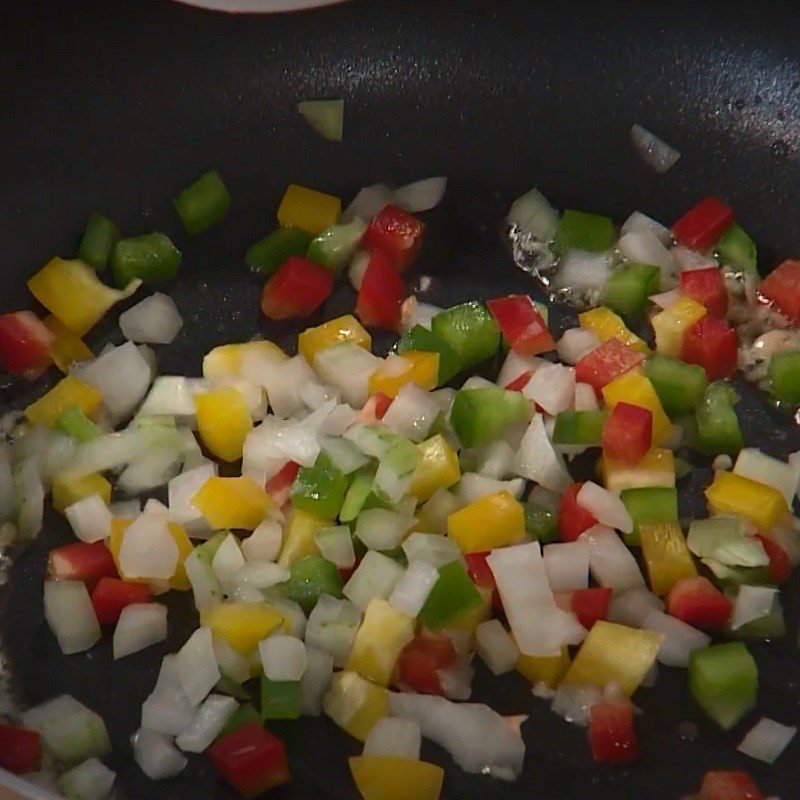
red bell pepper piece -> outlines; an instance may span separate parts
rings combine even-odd
[[[700,791],[700,800],[763,800],[764,795],[749,775],[742,771],[708,771],[704,777]]]
[[[349,567],[339,567],[338,570],[342,583],[345,584],[352,576],[362,561],[363,557],[357,553],[353,565]]]
[[[796,325],[800,325],[800,260],[785,260],[760,282],[759,291],[762,296],[773,303],[788,319]]]
[[[91,599],[97,619],[101,626],[107,626],[116,624],[124,608],[131,604],[147,603],[151,598],[151,592],[147,585],[132,582],[110,577],[102,577],[98,582],[91,595]]]
[[[706,578],[701,576],[682,578],[671,589],[667,598],[667,612],[672,616],[692,626],[708,630],[721,630],[729,619],[732,609],[732,605],[728,598]]]
[[[735,330],[721,320],[708,314],[684,331],[681,354],[682,361],[702,366],[711,381],[732,376],[737,368],[738,339]]]
[[[491,590],[492,594],[492,604],[494,609],[499,611],[502,610],[502,603],[498,592],[494,575],[486,560],[491,551],[485,551],[465,554],[466,567],[469,575],[474,584],[478,587]]]
[[[610,458],[623,461],[629,464],[635,464],[643,458],[652,446],[652,412],[648,409],[619,401],[614,407],[604,424],[602,435],[602,446],[605,453]]]
[[[524,372],[508,384],[505,389],[509,391],[517,391],[521,392],[529,382],[534,372],[529,370]]]
[[[610,338],[585,355],[575,364],[576,378],[578,382],[589,383],[598,394],[602,388],[614,379],[636,367],[643,362],[644,358],[642,354],[615,338]]]
[[[592,514],[577,503],[577,495],[584,483],[571,483],[564,491],[561,498],[558,516],[558,527],[563,541],[576,541],[581,534],[596,524],[597,520]]]
[[[357,298],[355,313],[365,326],[397,330],[400,322],[401,307],[403,300],[403,285],[401,277],[382,252],[372,250]]]
[[[421,246],[424,224],[414,216],[394,205],[387,205],[374,218],[364,234],[362,246],[368,250],[376,249],[382,252],[397,271],[402,271],[412,262]]]
[[[0,723],[0,767],[16,775],[21,775],[38,770],[41,760],[42,750],[40,736],[37,732],[14,725]]]
[[[358,415],[358,421],[364,424],[374,424],[382,419],[394,399],[381,392],[376,392],[369,397],[364,405]]]
[[[616,703],[601,703],[593,706],[590,711],[589,736],[593,758],[596,762],[616,765],[630,765],[638,756],[638,745],[633,722],[633,711],[630,702],[624,700]]]
[[[333,273],[325,267],[303,258],[292,256],[283,264],[267,282],[264,287],[261,300],[261,310],[269,319],[278,320],[308,316],[318,309],[332,292],[334,280]]]
[[[450,638],[443,634],[419,633],[402,651],[398,660],[398,682],[418,693],[444,695],[436,670],[444,669],[453,663],[457,656],[455,648]]]
[[[19,375],[30,374],[30,377],[36,377],[52,362],[48,351],[55,338],[51,331],[30,311],[20,311],[0,315],[0,365],[10,373]]]
[[[783,583],[788,577],[791,572],[792,566],[786,551],[782,546],[773,540],[757,532],[754,537],[761,542],[768,557],[770,574],[772,581],[777,585]]]
[[[680,243],[694,250],[705,251],[711,247],[734,221],[734,213],[731,207],[717,198],[713,197],[707,197],[683,215],[672,227],[673,234]]]
[[[606,619],[612,598],[612,589],[608,587],[598,587],[577,590],[572,593],[570,605],[572,611],[577,617],[581,625],[588,630],[598,621]]]
[[[680,275],[680,287],[684,294],[705,306],[711,314],[721,318],[725,317],[728,304],[728,298],[722,271],[719,267],[708,267],[701,269],[682,271]]]
[[[487,301],[487,306],[497,322],[506,341],[512,350],[522,355],[536,355],[556,349],[556,345],[544,319],[528,295],[513,295]]]
[[[54,549],[50,552],[48,562],[48,575],[53,578],[65,580],[76,580],[85,582],[90,589],[101,579],[105,577],[118,577],[117,570],[111,553],[102,540],[94,543],[75,542]]]
[[[278,508],[282,506],[288,501],[291,489],[299,470],[300,465],[293,461],[289,461],[274,475],[265,482],[265,490]]]
[[[219,775],[245,798],[253,798],[276,786],[287,783],[290,779],[287,757],[283,743],[278,737],[266,730],[257,722],[253,721],[246,724],[214,742],[208,750],[209,757]]]

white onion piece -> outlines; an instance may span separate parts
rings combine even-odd
[[[86,543],[92,543],[105,539],[110,533],[111,522],[113,517],[110,511],[99,495],[95,494],[83,498],[65,509],[64,513],[77,538]]]
[[[779,524],[774,526],[770,531],[769,536],[786,551],[787,555],[792,566],[796,566],[800,561],[800,533],[790,524]]]
[[[658,293],[649,297],[649,299],[661,309],[668,309],[683,297],[683,292],[678,288],[667,291]]]
[[[282,543],[283,536],[281,526],[273,520],[266,519],[253,532],[253,533],[241,542],[241,550],[247,562],[274,561],[278,556]]]
[[[560,412],[570,410],[573,406],[576,381],[574,368],[558,364],[548,364],[537,370],[522,391],[523,395],[532,400],[548,414],[554,415]]]
[[[345,599],[339,600],[327,595],[322,595],[309,616],[306,630],[305,641],[308,648],[316,648],[328,653],[333,657],[334,665],[339,668],[344,667],[361,620],[361,613],[353,603]]]
[[[348,271],[348,278],[355,291],[360,291],[364,275],[369,265],[371,255],[369,251],[358,251],[354,257]]]
[[[635,151],[650,167],[660,174],[666,173],[677,161],[680,157],[680,152],[676,150],[652,133],[638,124],[634,124],[631,129],[631,138]]]
[[[572,480],[568,472],[563,459],[554,449],[547,435],[542,415],[535,414],[523,438],[515,459],[515,470],[519,475],[535,482],[554,492],[562,492]]]
[[[126,606],[122,611],[113,634],[113,656],[116,660],[149,647],[167,639],[167,607],[157,603],[142,603]]]
[[[135,761],[146,775],[153,780],[162,780],[176,776],[186,767],[188,760],[174,746],[170,738],[164,734],[141,728],[131,738]]]
[[[217,475],[217,465],[211,462],[182,473],[169,481],[168,488],[168,502],[170,519],[174,522],[183,526],[188,534],[194,537],[207,535],[211,529],[202,513],[193,505],[192,500],[199,490],[204,486],[208,479]]]
[[[392,201],[392,190],[387,184],[377,183],[366,187],[361,188],[341,216],[341,222],[348,222],[358,217],[368,221]]]
[[[359,413],[347,404],[341,403],[334,407],[321,423],[319,427],[319,431],[321,435],[340,437],[350,428],[355,424]]]
[[[698,269],[717,265],[712,257],[691,249],[682,245],[676,245],[670,250],[675,266],[678,271]]]
[[[105,800],[111,791],[116,777],[115,773],[109,769],[100,761],[96,758],[92,757],[63,774],[58,781],[58,785],[64,796],[78,800]]]
[[[321,447],[330,457],[335,466],[346,475],[351,474],[369,462],[369,458],[365,455],[354,445],[349,441],[340,436],[332,436],[323,434],[319,438]]]
[[[290,576],[290,571],[272,562],[258,562],[252,561],[243,565],[229,580],[230,593],[244,599],[240,593],[244,591],[252,597],[254,601],[262,600],[261,592],[286,582]]]
[[[181,376],[162,376],[156,378],[138,412],[138,416],[165,415],[175,417],[178,424],[186,424],[194,426],[196,422],[196,410],[194,398],[199,393],[207,390],[210,386],[204,379],[188,378]]]
[[[14,467],[13,478],[15,493],[15,503],[17,514],[17,528],[22,539],[34,539],[42,529],[44,510],[45,491],[35,459],[29,458]]]
[[[258,647],[260,658],[264,672],[267,678],[274,681],[300,681],[307,665],[307,658],[304,642],[292,636],[277,634],[269,637],[259,643]]]
[[[126,579],[142,578],[167,580],[173,576],[177,568],[179,555],[178,546],[169,531],[167,519],[160,514],[144,513],[125,530],[119,555],[120,570]]]
[[[199,627],[192,635],[176,655],[176,669],[179,682],[189,700],[195,704],[202,702],[219,680],[221,676],[214,652],[211,630],[207,627]]]
[[[316,428],[308,423],[308,419],[300,421],[285,421],[275,417],[269,416],[247,436],[244,446],[242,472],[246,475],[264,474],[265,478],[275,474],[290,460],[307,467],[313,466],[320,451]]]
[[[640,624],[643,629],[665,634],[657,655],[657,660],[664,665],[676,667],[688,667],[690,654],[693,650],[707,646],[710,642],[710,637],[701,631],[674,617],[668,615],[658,610],[651,610]]]
[[[575,292],[580,293],[601,288],[607,280],[610,274],[610,261],[608,253],[598,253],[575,249],[568,249],[563,257],[551,285],[553,289],[571,289]]]
[[[286,633],[298,639],[304,640],[306,636],[307,622],[306,616],[299,604],[287,598],[281,596],[279,592],[274,592],[268,601],[284,618],[288,624]]]
[[[671,254],[655,234],[647,229],[624,234],[617,243],[617,249],[627,260],[634,263],[654,265],[669,272],[673,271],[673,263]]]
[[[575,394],[574,411],[595,411],[599,409],[596,393],[591,385],[585,383],[577,382],[575,389]]]
[[[756,448],[744,448],[739,453],[733,471],[734,473],[774,488],[783,495],[790,509],[800,481],[800,464],[793,465],[768,456]]]
[[[402,718],[384,717],[377,721],[368,734],[364,744],[363,755],[368,756],[391,756],[404,759],[419,760],[421,745],[421,732],[419,723],[415,720]]]
[[[570,723],[584,727],[588,726],[591,708],[602,702],[602,692],[599,687],[591,685],[566,685],[562,683],[557,688],[553,697],[551,707],[552,711]]]
[[[403,303],[401,307],[401,318],[400,333],[406,333],[418,324],[430,331],[432,318],[443,310],[442,308],[426,303],[417,300],[416,296],[410,295]],[[351,274],[356,268],[355,260],[351,269]]]
[[[441,697],[401,693],[389,694],[389,705],[392,716],[417,720],[422,734],[447,750],[459,766],[467,772],[486,774],[501,780],[514,780],[521,773],[525,750],[525,746],[519,731],[513,729],[502,716],[484,704],[466,703],[454,703]]]
[[[439,577],[438,570],[430,564],[420,560],[410,562],[403,576],[395,586],[388,600],[395,609],[413,618],[419,614]]]
[[[498,619],[491,619],[479,624],[476,630],[477,653],[495,675],[503,674],[514,669],[520,650]]]
[[[454,644],[459,657],[445,668],[436,670],[436,675],[445,697],[451,700],[465,701],[470,698],[472,691],[472,682],[475,671],[471,664],[470,643],[465,644],[464,648],[460,649]]]
[[[315,357],[313,368],[321,380],[337,389],[345,401],[354,408],[359,408],[364,405],[369,394],[369,379],[381,364],[381,360],[365,349],[354,344],[345,342],[337,344],[318,352]]]
[[[651,610],[663,610],[664,604],[660,599],[643,587],[629,589],[622,591],[614,591],[608,615],[609,621],[634,627],[640,627]]]
[[[778,589],[774,587],[742,585],[739,589],[733,607],[730,620],[730,629],[734,631],[748,623],[761,618],[769,614],[773,606],[775,598],[778,593]]]
[[[638,211],[634,211],[623,224],[620,231],[621,235],[636,231],[647,230],[653,233],[663,245],[669,245],[672,241],[672,235],[670,229],[644,214]]]
[[[296,356],[290,359],[280,359],[269,353],[253,351],[243,354],[241,368],[242,377],[262,387],[268,393],[270,409],[279,417],[287,418],[298,411],[303,404],[300,398],[301,389],[307,382],[314,382],[315,378],[309,366],[301,356]]]
[[[237,701],[232,697],[212,694],[204,702],[197,711],[189,726],[176,738],[176,745],[185,752],[201,753],[209,747],[222,730],[226,722],[238,707]]]
[[[482,498],[500,491],[507,491],[518,499],[523,494],[525,487],[525,479],[519,478],[505,481],[474,473],[467,472],[462,474],[458,487],[458,495],[463,505],[468,505]]]
[[[570,591],[588,588],[589,564],[589,548],[583,541],[553,543],[546,545],[543,549],[543,558],[548,581],[552,591]]]
[[[371,600],[378,597],[386,600],[403,575],[404,570],[396,561],[374,550],[370,550],[366,554],[357,568],[343,588],[343,594],[363,612]]]
[[[238,683],[242,683],[251,677],[251,664],[250,660],[233,649],[226,640],[220,637],[213,638],[213,647],[216,660],[222,674]]]
[[[594,332],[585,328],[577,327],[566,330],[557,343],[557,351],[560,359],[568,364],[574,365],[584,356],[600,345],[600,341]]]
[[[391,430],[417,443],[421,442],[428,437],[430,430],[440,413],[439,406],[429,393],[413,383],[408,383],[401,388],[382,419],[382,424]]]
[[[142,509],[141,500],[135,499],[112,502],[108,508],[114,518],[121,519],[134,519],[140,515]]]
[[[482,476],[500,480],[510,475],[514,457],[514,450],[509,443],[503,440],[496,440],[486,445],[470,450],[469,453],[473,458],[476,472]],[[466,455],[464,450],[461,455]]]
[[[445,192],[447,183],[447,177],[432,177],[407,184],[394,191],[392,198],[392,203],[411,213],[425,212],[434,208],[441,202]]]
[[[102,394],[104,404],[115,420],[122,420],[130,416],[145,396],[152,378],[151,368],[134,343],[129,342],[118,347],[113,348],[90,363],[83,372],[82,379],[96,387]]]
[[[419,560],[424,562],[437,569],[453,561],[461,560],[462,556],[461,551],[455,541],[447,536],[418,532],[414,532],[403,542],[402,547],[409,563]]]
[[[323,406],[331,400],[339,401],[338,394],[330,387],[324,385],[316,381],[310,381],[300,386],[298,396],[301,402],[311,410],[316,410]]]
[[[175,655],[169,655],[163,659],[156,685],[153,691],[144,702],[142,708],[142,727],[169,736],[179,735],[190,723],[196,710],[196,704],[191,702],[184,692],[179,680],[177,670],[177,659]]]
[[[306,646],[307,666],[300,681],[301,699],[301,713],[305,716],[319,716],[322,712],[322,700],[330,685],[333,674],[333,659],[330,653],[315,647]]]
[[[183,324],[182,318],[172,298],[160,292],[155,293],[144,299],[120,315],[119,322],[123,335],[131,342],[144,343],[167,344],[171,343],[177,335]]]
[[[535,373],[537,369],[552,363],[538,356],[530,356],[517,354],[514,350],[510,350],[502,366],[497,379],[496,384],[502,388],[506,387],[526,372]]]
[[[786,726],[763,716],[748,732],[737,747],[738,751],[766,763],[773,764],[786,748],[797,733],[797,728],[793,726]]]
[[[355,553],[350,530],[347,524],[322,528],[314,536],[314,540],[321,555],[340,569],[347,569],[353,566],[355,562]]]
[[[633,521],[624,504],[618,496],[591,481],[587,481],[583,485],[577,495],[576,500],[577,504],[592,514],[599,523],[629,533],[633,532]]]
[[[245,562],[242,552],[237,539],[233,534],[229,534],[222,542],[212,560],[211,566],[220,583],[224,586],[232,581],[237,572],[244,566]]]
[[[407,529],[406,520],[398,513],[383,508],[375,508],[362,511],[358,517],[355,534],[370,550],[391,550],[399,546]]]
[[[128,495],[135,495],[165,485],[178,473],[181,460],[181,453],[175,450],[159,450],[146,454],[131,462],[118,479],[116,487],[119,491]]]
[[[514,201],[507,216],[508,225],[516,226],[521,234],[532,234],[536,240],[546,243],[550,241],[556,232],[559,217],[558,212],[547,200],[538,189],[534,188]]]
[[[91,600],[84,584],[79,581],[66,580],[54,581],[46,580],[44,584],[44,612],[47,622],[57,639],[63,654],[69,655],[90,649],[100,638],[101,632]]]
[[[131,427],[118,433],[106,434],[81,444],[77,449],[71,470],[77,476],[84,475],[94,472],[103,472],[127,464],[156,447],[180,447],[181,437],[177,430],[166,428],[141,428]]]
[[[605,525],[597,524],[582,534],[579,539],[588,545],[590,553],[590,570],[592,575],[600,585],[610,587],[616,590],[644,587],[645,583],[635,558],[615,532]]]
[[[491,381],[478,375],[471,375],[462,385],[462,389],[483,388],[493,387],[494,385]]]

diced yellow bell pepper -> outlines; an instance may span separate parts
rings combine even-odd
[[[198,432],[206,449],[222,460],[230,462],[241,458],[246,437],[251,431],[253,426],[251,414],[242,393],[232,387],[222,387],[195,396],[195,402]]]
[[[717,471],[713,482],[705,491],[710,511],[715,514],[733,514],[750,519],[758,529],[765,534],[789,512],[784,496],[774,488],[732,472]]]
[[[369,394],[380,392],[393,399],[405,384],[413,383],[425,390],[432,390],[437,386],[439,366],[439,354],[435,352],[412,351],[408,350],[401,355],[390,354],[370,378],[369,383]]]
[[[501,490],[481,498],[449,516],[447,523],[449,537],[455,540],[464,553],[482,552],[513,544],[525,538],[524,510],[520,502],[506,490]]]
[[[203,360],[203,377],[213,381],[224,380],[230,378],[241,377],[241,370],[243,358],[247,353],[256,353],[268,358],[278,361],[287,360],[288,357],[279,346],[268,340],[255,340],[250,342],[226,344],[216,347],[207,353]]]
[[[515,669],[527,679],[532,684],[543,683],[552,689],[556,688],[564,675],[570,667],[570,660],[568,648],[563,647],[560,654],[556,656],[535,657],[520,653],[516,662]]]
[[[29,422],[34,424],[39,423],[54,427],[57,420],[61,413],[72,406],[76,406],[88,417],[93,417],[99,409],[102,402],[102,395],[97,388],[71,375],[67,375],[63,378],[47,393],[26,408],[24,413]]]
[[[48,328],[55,338],[49,349],[50,356],[58,368],[66,374],[70,365],[76,362],[85,361],[94,358],[94,354],[78,335],[72,331],[55,316],[50,314],[43,321],[44,325]]]
[[[320,351],[328,348],[335,344],[349,342],[357,345],[367,350],[371,350],[372,340],[370,335],[353,315],[348,314],[334,319],[319,326],[306,329],[298,335],[298,350],[309,365],[313,365],[316,354]]]
[[[674,585],[682,579],[696,575],[696,567],[679,524],[674,522],[658,523],[639,522],[638,529],[643,555],[649,577],[650,587],[653,593],[659,596],[666,596]]]
[[[54,477],[52,483],[52,503],[55,509],[62,513],[71,505],[94,494],[98,494],[106,505],[110,502],[112,487],[108,480],[98,473],[77,476],[69,472],[62,472]]]
[[[687,296],[683,296],[668,308],[653,316],[651,322],[655,332],[656,344],[656,351],[662,355],[678,358],[681,354],[684,333],[689,327],[697,322],[706,315],[707,309],[700,303]]]
[[[631,465],[608,457],[603,453],[598,462],[598,472],[606,488],[610,491],[617,493],[629,488],[662,487],[675,488],[675,471],[674,456],[671,450],[661,448],[653,448],[637,464]]]
[[[310,555],[320,555],[314,536],[322,528],[330,526],[330,522],[299,509],[293,508],[290,513],[283,530],[283,542],[277,564],[287,569],[294,563]]]
[[[211,527],[220,530],[229,528],[253,530],[261,523],[274,505],[264,489],[246,476],[226,478],[212,475],[190,501],[203,515]]]
[[[287,627],[284,615],[266,602],[229,602],[203,608],[200,617],[201,624],[210,628],[214,636],[225,640],[232,649],[245,656],[255,650],[259,643],[280,626]]]
[[[141,284],[140,280],[133,281],[122,291],[110,288],[102,283],[93,269],[80,261],[54,258],[28,280],[28,288],[37,300],[78,336],[82,336],[91,329],[112,305],[132,294]]]
[[[277,218],[281,227],[299,227],[315,236],[336,222],[341,212],[341,201],[337,197],[290,183],[278,208]]]
[[[422,457],[413,476],[410,493],[421,502],[427,501],[439,488],[446,489],[459,481],[461,474],[458,455],[441,434],[437,434],[417,445]]]
[[[646,355],[651,352],[645,341],[628,329],[621,317],[605,306],[601,306],[582,313],[578,315],[580,327],[593,331],[601,342],[615,338],[637,351]]]
[[[379,685],[388,686],[396,663],[403,648],[414,638],[414,619],[395,609],[383,598],[373,598],[366,608],[364,619],[357,633],[345,669],[355,672]]]
[[[350,769],[359,792],[363,800],[439,800],[445,771],[440,767],[431,763],[394,756],[368,755],[349,757]]]
[[[363,742],[376,722],[388,714],[388,692],[386,688],[369,682],[353,671],[342,671],[334,674],[329,688],[323,699],[323,708],[326,714],[341,728],[354,737]]]
[[[664,639],[664,634],[641,630],[601,620],[594,624],[580,648],[562,682],[567,685],[593,685],[602,687],[611,682],[616,682],[626,696],[631,696],[639,686],[654,662],[658,651]]]
[[[463,611],[450,621],[447,626],[447,630],[464,631],[470,633],[470,640],[474,646],[475,633],[478,626],[483,622],[492,618],[492,590],[485,587],[476,587],[477,591],[480,596],[480,603],[470,608]]]
[[[663,408],[652,384],[640,368],[636,368],[616,378],[603,388],[602,394],[609,412],[620,401],[650,410],[652,414],[652,443],[654,447],[662,443],[670,434],[672,427],[671,423]]]

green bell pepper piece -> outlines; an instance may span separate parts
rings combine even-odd
[[[245,261],[252,270],[264,276],[271,276],[290,256],[304,257],[313,238],[311,234],[299,227],[287,227],[277,229],[251,246],[246,253]]]
[[[662,487],[646,487],[622,490],[620,497],[633,521],[634,528],[631,533],[622,535],[627,546],[639,546],[639,523],[662,523],[679,522],[677,489]]]
[[[138,278],[147,283],[164,281],[173,278],[181,262],[182,257],[180,252],[165,234],[156,232],[119,240],[112,251],[111,263],[115,284],[122,289],[131,281]]]
[[[770,391],[775,398],[781,401],[792,404],[800,403],[800,350],[784,350],[772,355],[769,365]]]
[[[463,447],[474,447],[486,444],[500,437],[511,424],[526,418],[529,410],[528,403],[521,393],[509,391],[496,387],[481,387],[461,390],[457,393],[451,411],[450,422]]]
[[[286,591],[289,598],[300,605],[307,615],[311,612],[322,594],[327,594],[336,598],[342,598],[342,580],[338,570],[334,564],[321,556],[315,555],[310,555],[292,564],[290,568],[290,577],[286,584]]]
[[[323,231],[310,242],[306,255],[307,259],[324,266],[336,275],[340,274],[343,268],[351,262],[366,229],[366,223],[358,217],[349,223],[343,224],[335,224]]]
[[[739,398],[734,389],[726,382],[714,382],[708,386],[700,403],[695,412],[697,427],[697,449],[708,455],[724,454],[735,455],[741,450],[744,444],[738,420],[733,407]]]
[[[420,325],[415,325],[412,329],[403,335],[397,343],[397,353],[401,355],[408,350],[439,353],[438,385],[444,384],[460,371],[460,358],[453,348],[430,330]]]
[[[727,229],[717,243],[715,248],[719,256],[720,262],[723,266],[732,266],[745,273],[749,273],[756,278],[760,278],[757,263],[757,254],[755,242],[738,224],[732,223]]]
[[[89,441],[99,436],[100,431],[93,421],[88,418],[81,410],[78,406],[73,405],[64,410],[57,418],[55,424],[56,429],[73,438],[80,443]]]
[[[376,469],[370,465],[361,468],[354,473],[349,487],[345,495],[343,504],[339,514],[339,520],[346,523],[354,521],[365,505],[372,492],[372,487]]]
[[[262,722],[271,719],[299,719],[301,711],[301,686],[300,681],[273,681],[262,675],[261,680],[261,700],[260,717]]]
[[[658,292],[660,279],[660,268],[653,265],[634,263],[626,263],[614,270],[606,282],[603,291],[602,300],[603,304],[618,313],[631,318],[637,318],[643,315],[650,296]]]
[[[601,443],[603,427],[606,417],[602,411],[580,411],[578,412],[559,412],[556,416],[552,442],[555,444],[574,445],[597,445]]]
[[[187,232],[192,235],[202,233],[220,222],[227,214],[230,207],[231,197],[221,177],[217,171],[209,171],[202,175],[198,180],[180,192],[178,196],[173,199],[173,203],[182,221]]]
[[[228,719],[218,735],[217,739],[222,738],[230,733],[251,722],[256,722],[261,723],[261,717],[252,704],[248,702],[241,705],[234,711]]]
[[[691,653],[689,661],[689,688],[694,699],[712,720],[724,730],[729,730],[755,706],[758,687],[758,669],[752,656],[740,641],[698,648]]]
[[[445,310],[435,315],[431,321],[431,329],[433,333],[448,344],[458,354],[460,370],[469,368],[489,358],[497,352],[501,339],[499,327],[485,305],[478,301],[470,301]]]
[[[558,541],[560,537],[557,522],[557,514],[550,510],[546,509],[534,502],[528,501],[524,506],[525,528],[527,534],[542,544],[546,544]]]
[[[91,211],[79,248],[78,253],[79,259],[90,265],[94,269],[98,271],[104,270],[116,242],[120,239],[120,232],[115,223],[96,211]]]
[[[678,359],[661,355],[657,355],[645,362],[644,367],[645,374],[652,384],[666,413],[673,418],[691,413],[702,398],[708,382],[705,372],[702,367],[686,363]]]
[[[424,627],[431,631],[441,630],[459,615],[477,606],[481,601],[480,595],[460,561],[453,561],[439,568],[439,576],[420,613],[419,620]]]
[[[348,483],[347,477],[334,464],[327,452],[321,451],[313,467],[304,467],[299,470],[291,489],[291,502],[294,507],[327,520],[333,520],[338,516],[343,504]]]
[[[613,246],[616,239],[616,231],[612,220],[608,217],[570,209],[564,211],[555,234],[554,248],[561,252],[572,248],[595,252],[601,252],[609,249]]]

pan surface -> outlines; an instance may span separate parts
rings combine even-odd
[[[30,305],[23,281],[53,254],[73,255],[89,209],[99,208],[132,234],[161,228],[184,252],[184,263],[171,291],[186,322],[176,343],[158,352],[160,373],[198,374],[202,354],[216,344],[264,334],[289,346],[298,327],[268,325],[257,313],[258,285],[242,265],[245,248],[273,228],[276,203],[290,180],[347,197],[364,184],[443,174],[451,179],[443,206],[427,216],[428,236],[411,284],[424,274],[433,277],[423,297],[440,306],[501,292],[533,290],[530,279],[513,268],[496,230],[512,199],[536,184],[555,205],[598,211],[622,220],[636,208],[667,222],[710,192],[726,198],[758,241],[764,266],[799,253],[800,223],[796,203],[800,157],[800,50],[792,5],[718,5],[471,3],[358,2],[302,14],[264,17],[219,15],[157,0],[94,2],[8,4],[0,13],[0,190],[1,312]],[[685,671],[663,668],[656,688],[638,693],[642,758],[630,771],[592,766],[584,730],[560,721],[517,675],[494,679],[479,667],[473,695],[505,713],[526,713],[527,758],[522,778],[512,785],[460,772],[435,746],[425,745],[423,755],[448,766],[443,797],[462,800],[640,797],[673,800],[696,789],[706,768],[747,768],[767,793],[794,799],[800,785],[800,742],[795,740],[775,768],[748,760],[733,749],[743,731],[718,733],[689,700]],[[127,798],[229,798],[202,757],[195,757],[180,779],[154,784],[133,764],[128,743],[163,654],[177,649],[195,624],[188,598],[170,596],[170,641],[114,664],[107,640],[86,654],[63,658],[43,619],[41,589],[47,551],[69,537],[62,520],[51,515],[40,538],[16,563],[0,596],[0,630],[18,694],[32,704],[66,691],[104,714],[115,748],[114,767]],[[295,781],[274,797],[340,800],[355,798],[345,759],[359,748],[322,717],[273,727],[287,742]],[[795,646],[800,588],[795,580],[784,592],[790,633],[786,642],[752,647],[762,670],[759,712],[792,725],[800,707],[800,665]],[[169,200],[177,190],[208,168],[219,168],[234,198],[231,214],[220,228],[191,241],[182,232]],[[800,448],[799,430],[748,392],[741,420],[747,441],[778,455]],[[345,142],[334,145],[317,137],[295,113],[296,101],[313,97],[346,98]],[[675,168],[659,177],[633,155],[627,132],[635,121],[656,132],[684,153]],[[341,285],[318,319],[352,309],[353,292]],[[687,479],[695,491],[681,511],[689,514],[711,472],[705,462]],[[22,405],[33,390],[9,384],[2,387],[2,407]],[[111,319],[93,334],[93,346],[122,338]],[[694,741],[678,730],[687,720],[700,729]],[[562,329],[570,316],[556,314]]]

